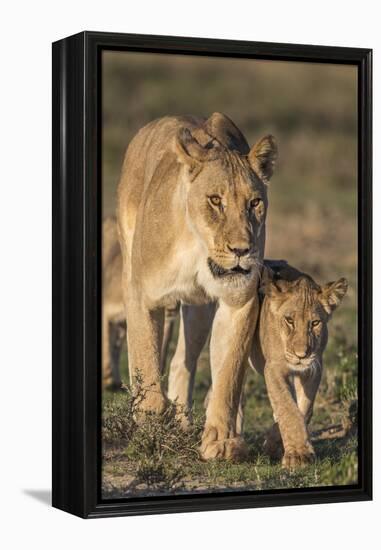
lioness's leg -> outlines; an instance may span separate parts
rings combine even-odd
[[[283,455],[284,451],[283,444],[278,422],[277,421],[275,416],[274,418],[275,422],[266,434],[265,440],[263,446],[264,452],[272,458],[277,459],[281,459]]]
[[[168,387],[168,398],[177,402],[187,412],[191,411],[194,381],[198,358],[208,337],[212,323],[215,309],[214,303],[201,306],[192,306],[182,305],[178,340],[175,354],[171,362],[170,367]]]
[[[313,407],[316,395],[321,381],[322,369],[320,365],[311,372],[312,373],[302,374],[299,376],[295,376],[294,383],[295,385],[296,399],[298,407],[305,420],[306,426],[310,422],[313,412]]]
[[[172,337],[174,324],[178,313],[178,307],[172,308],[165,308],[164,321],[163,336],[161,350],[160,370],[163,375],[166,365],[166,360],[167,358],[170,341]]]
[[[269,398],[273,409],[274,415],[277,420],[284,448],[284,453],[282,464],[285,468],[290,468],[310,462],[314,456],[314,452],[311,444],[309,440],[304,417],[299,410],[297,405],[293,397],[288,375],[284,373],[283,366],[275,363],[267,363],[264,373]]]
[[[245,393],[245,389],[248,370],[246,366],[245,370],[242,386],[241,394],[238,407],[236,422],[236,431],[237,435],[242,435],[243,433],[244,419],[244,411],[246,403]]]
[[[245,380],[244,381],[240,399],[237,413],[236,426],[236,432],[237,436],[242,435],[243,431],[244,418],[245,398],[244,394]],[[212,385],[208,391],[206,396],[204,400],[204,406],[205,410],[207,409],[212,392]]]
[[[126,299],[128,355],[130,379],[132,386],[136,383],[137,379],[141,378],[143,390],[146,394],[141,406],[142,410],[160,413],[164,411],[166,404],[166,399],[162,390],[160,366],[160,354],[163,331],[164,311],[162,308],[151,311],[144,307],[141,300],[129,290]]]
[[[110,349],[111,370],[112,374],[113,382],[113,387],[117,389],[121,387],[122,383],[120,369],[120,359],[121,349],[126,337],[126,325],[125,321],[121,321],[119,317],[117,317],[110,320],[109,327]]]
[[[242,438],[237,433],[237,413],[239,405],[249,347],[255,326],[258,313],[258,304],[256,297],[240,308],[235,308],[222,303],[217,310],[212,330],[211,345],[212,391],[207,410],[205,427],[202,439],[201,454],[204,459],[208,459],[220,457],[236,460],[244,458],[247,454],[247,449]]]
[[[112,386],[113,380],[111,365],[110,360],[110,318],[108,310],[106,306],[103,306],[102,311],[102,386],[107,388]]]

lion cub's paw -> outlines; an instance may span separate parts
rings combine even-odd
[[[283,468],[292,470],[296,468],[305,466],[313,462],[316,457],[313,449],[311,445],[307,445],[301,449],[295,450],[286,450],[282,460],[282,466]]]
[[[204,460],[209,460],[218,458],[222,458],[234,462],[240,462],[245,460],[248,455],[248,451],[245,441],[240,437],[234,437],[222,439],[218,439],[218,433],[216,428],[212,427],[206,429],[203,436],[200,451],[201,458]]]

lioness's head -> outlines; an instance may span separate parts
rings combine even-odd
[[[267,195],[266,184],[271,177],[277,153],[274,138],[269,135],[264,137],[250,150],[244,137],[235,125],[224,115],[216,113],[206,121],[203,129],[192,132],[184,127],[177,135],[176,148],[178,159],[184,166],[183,176],[185,180],[186,192],[186,212],[188,221],[193,231],[203,243],[206,253],[206,261],[210,272],[216,280],[228,282],[239,279],[251,278],[263,256],[265,239],[265,224],[267,208]]]
[[[348,285],[347,280],[343,278],[326,284],[322,286],[317,285],[308,275],[302,275],[293,281],[275,280],[268,282],[265,289],[267,304],[271,312],[271,316],[275,325],[271,329],[275,338],[282,347],[282,352],[289,366],[294,370],[303,370],[312,366],[314,362],[318,361],[327,343],[328,334],[327,324],[333,312],[338,306],[346,293]]]

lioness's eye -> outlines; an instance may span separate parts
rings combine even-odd
[[[250,201],[250,208],[253,208],[251,209],[258,207],[261,202],[261,199],[259,198],[255,198]]]
[[[312,324],[313,328],[314,327],[318,326],[321,322],[320,320],[316,319],[317,320],[313,320],[311,324]]]
[[[288,316],[286,316],[285,319],[287,323],[291,326],[295,325],[294,324],[294,322],[292,318]]]
[[[220,206],[221,204],[221,197],[220,197],[217,195],[213,195],[209,197],[210,202],[215,206]]]

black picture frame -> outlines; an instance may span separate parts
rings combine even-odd
[[[372,190],[372,50],[368,49],[142,35],[89,32],[83,32],[53,43],[53,371],[53,506],[84,518],[290,505],[368,500],[372,498]],[[242,58],[352,64],[358,67],[358,233],[359,259],[358,269],[359,289],[358,318],[359,363],[359,483],[353,486],[267,491],[137,498],[102,501],[100,490],[100,467],[101,453],[100,430],[101,392],[100,338],[101,276],[101,107],[100,103],[101,51],[117,50]]]

